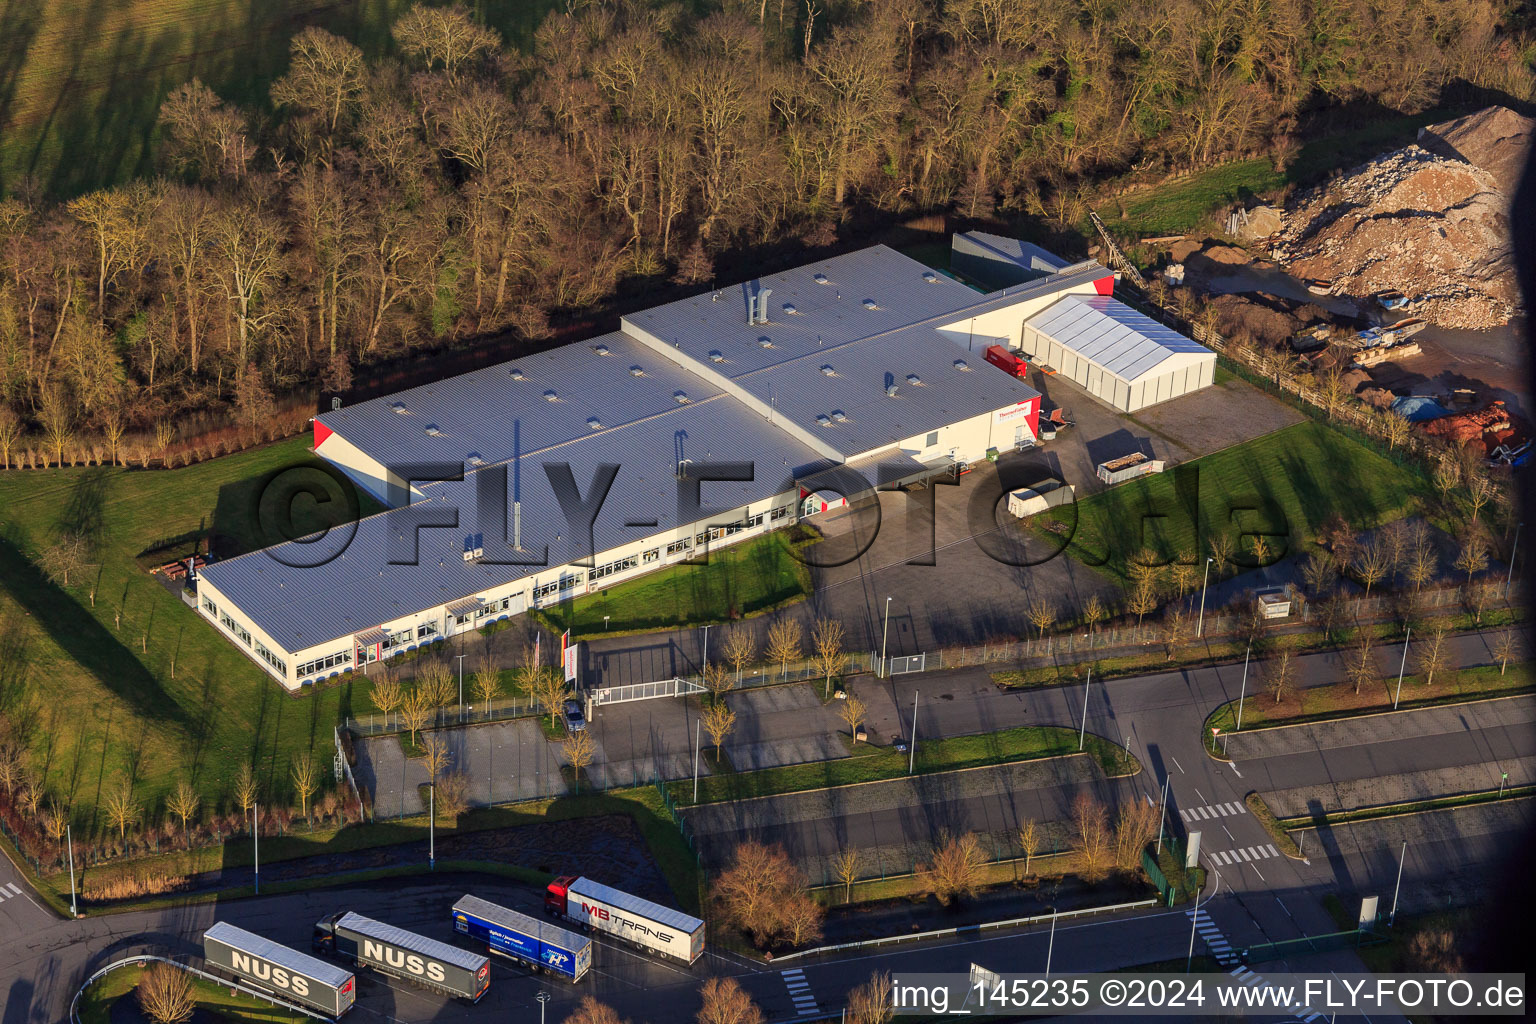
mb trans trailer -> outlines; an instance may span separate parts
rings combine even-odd
[[[223,922],[217,922],[205,931],[204,955],[207,962],[252,987],[268,992],[281,999],[308,1007],[335,1019],[352,1008],[356,997],[354,973]]]
[[[489,962],[486,957],[350,912],[340,912],[320,921],[314,928],[314,945],[316,950],[341,956],[390,976],[408,981],[427,989],[475,1003],[483,996],[489,986]]]
[[[454,927],[457,932],[487,944],[489,950],[543,971],[547,971],[572,982],[580,981],[590,968],[592,961],[592,941],[587,937],[470,895],[466,895],[452,907]]]
[[[566,876],[549,883],[545,898],[545,912],[566,918],[588,930],[595,930],[613,935],[656,954],[692,965],[704,951],[704,921],[581,877]]]

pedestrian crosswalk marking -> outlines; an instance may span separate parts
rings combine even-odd
[[[1214,865],[1221,867],[1257,861],[1279,856],[1278,850],[1271,843],[1263,846],[1256,846],[1212,853],[1209,859]]]
[[[1263,982],[1264,978],[1243,965],[1241,965],[1228,972],[1231,976],[1238,979],[1245,985],[1257,985]],[[1289,1012],[1300,1017],[1309,1024],[1322,1019],[1322,1015],[1313,1011],[1308,1006],[1300,1005],[1289,1008]]]
[[[820,1012],[814,996],[810,991],[810,983],[805,980],[802,968],[792,968],[781,972],[788,993],[798,1014],[812,1014]]]
[[[1193,822],[1227,816],[1239,815],[1248,813],[1245,805],[1236,801],[1230,801],[1221,803],[1181,809],[1180,814],[1186,822]]]
[[[6,887],[11,890],[11,896],[22,896],[22,891],[13,883],[11,883]]]
[[[1190,917],[1194,923],[1194,927],[1206,944],[1214,958],[1224,967],[1236,962],[1236,956],[1218,928],[1203,908],[1186,912],[1186,916]]]

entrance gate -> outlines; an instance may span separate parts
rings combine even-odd
[[[590,705],[594,706],[654,698],[686,696],[707,691],[704,686],[692,680],[676,677],[652,682],[593,688],[590,692]]]

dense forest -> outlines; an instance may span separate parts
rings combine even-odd
[[[195,80],[175,91],[160,109],[162,175],[50,205],[23,188],[0,201],[0,459],[5,467],[119,458],[172,444],[172,425],[227,409],[247,430],[273,429],[275,395],[345,390],[355,367],[419,349],[509,330],[534,340],[547,334],[550,316],[602,301],[626,280],[707,283],[717,254],[796,240],[823,247],[860,211],[1076,222],[1094,182],[1137,168],[1198,166],[1241,155],[1267,155],[1281,166],[1297,152],[1299,119],[1310,110],[1349,103],[1391,110],[1423,109],[1452,81],[1531,100],[1536,53],[1528,16],[1486,0],[852,0],[727,0],[690,6],[653,0],[573,1],[544,20],[528,53],[513,51],[461,7],[414,7],[394,25],[395,55],[370,63],[353,43],[311,26],[293,37],[290,63],[262,109],[238,109]]]

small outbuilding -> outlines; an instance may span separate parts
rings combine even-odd
[[[1131,412],[1212,385],[1217,354],[1110,296],[1068,295],[1024,323],[1022,348],[1033,363],[1046,365],[1118,411]]]

